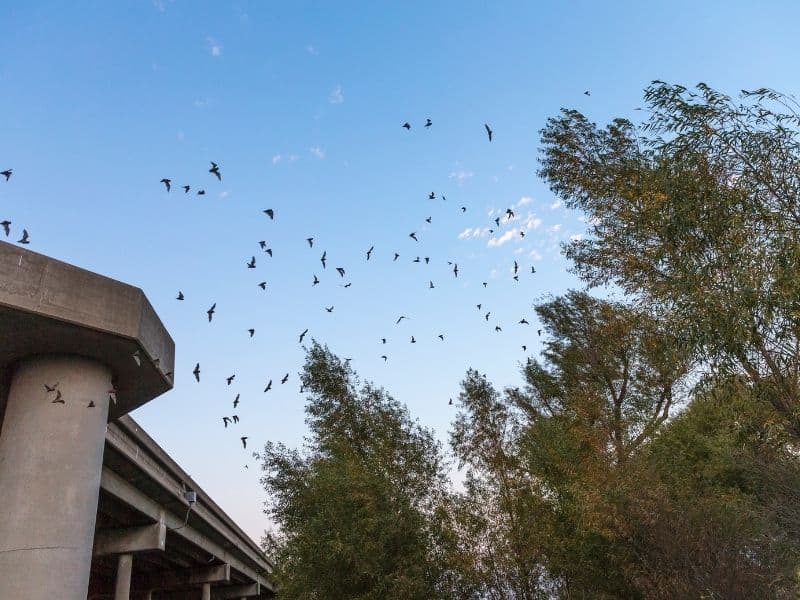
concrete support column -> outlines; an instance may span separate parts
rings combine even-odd
[[[112,375],[109,369],[97,361],[70,355],[41,355],[25,359],[18,364],[11,378],[4,421],[0,437],[0,598],[24,598],[28,600],[84,600],[87,594],[99,490]],[[64,403],[53,403],[58,392],[46,393],[45,384],[53,387],[56,383]]]
[[[130,594],[133,554],[120,554],[118,557],[114,600],[130,600]]]
[[[209,583],[204,583],[202,586],[202,600],[211,600],[211,584]]]

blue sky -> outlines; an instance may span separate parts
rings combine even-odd
[[[764,85],[796,94],[800,5],[790,2],[496,2],[203,2],[144,0],[137,2],[26,2],[4,7],[0,22],[0,170],[14,168],[14,177],[0,186],[0,218],[13,221],[12,242],[27,228],[32,249],[142,287],[176,340],[176,388],[133,415],[256,540],[267,524],[257,466],[237,440],[247,434],[254,449],[268,439],[298,446],[306,430],[297,373],[304,355],[296,337],[304,330],[352,362],[361,375],[384,386],[445,441],[453,413],[447,403],[469,366],[485,372],[500,387],[519,383],[519,364],[538,349],[532,303],[577,285],[558,249],[559,242],[584,231],[580,215],[565,210],[535,175],[539,128],[563,106],[578,108],[600,123],[619,115],[637,119],[643,89],[653,78],[690,85],[702,80],[729,93]],[[512,205],[519,219],[495,228],[491,218]],[[223,430],[221,416],[238,412],[240,425]],[[217,182],[207,171],[211,160],[219,162],[224,180]],[[190,374],[197,361],[204,371],[199,386]],[[262,253],[257,242],[263,239],[273,248],[273,259]],[[216,301],[218,312],[210,325],[204,312]],[[513,260],[520,262],[520,282],[512,281]],[[495,139],[489,144],[482,124],[491,123]],[[460,274],[455,280],[446,261],[458,262]],[[174,181],[171,194],[158,181],[164,176]],[[323,249],[330,259],[326,271],[318,261]],[[411,262],[415,256],[432,258],[429,265]],[[230,405],[236,393],[242,394],[238,411]],[[334,273],[337,265],[347,269],[345,280]],[[274,208],[274,222],[260,211]],[[255,254],[257,269],[244,265]],[[180,288],[187,300],[173,300]],[[261,393],[270,378],[274,390]],[[288,371],[289,384],[277,382]]]

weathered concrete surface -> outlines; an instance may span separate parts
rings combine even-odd
[[[119,282],[4,242],[0,242],[0,369],[5,375],[0,374],[0,417],[3,412],[3,382],[15,361],[28,356],[47,353],[68,354],[93,358],[109,366],[114,375],[117,402],[110,405],[109,420],[114,420],[172,388],[174,361],[174,343],[142,291],[138,288]],[[134,358],[134,353],[140,358],[140,366]]]
[[[118,557],[118,562],[115,586],[115,591],[114,600],[130,600],[131,584],[133,557],[131,554],[120,554]]]
[[[16,367],[10,380],[4,426],[0,435],[0,599],[23,598],[29,600],[74,599],[85,598],[89,577],[109,403],[108,392],[112,377],[109,368],[95,360],[72,356],[50,355],[23,359]],[[57,385],[65,404],[53,404],[56,394],[46,392],[45,385]]]

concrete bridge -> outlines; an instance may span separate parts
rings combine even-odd
[[[127,413],[169,390],[173,386],[174,344],[142,290],[0,241],[0,598],[33,600],[136,599],[224,599],[273,597],[274,589],[269,579],[273,567],[258,547],[141,428]]]

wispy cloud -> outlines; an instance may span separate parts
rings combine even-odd
[[[532,260],[536,262],[541,261],[543,257],[542,256],[536,249],[532,249],[529,254],[529,256]]]
[[[510,241],[515,238],[518,234],[517,228],[513,228],[504,232],[501,236],[490,239],[487,243],[487,247],[491,248],[495,247],[499,247]]]
[[[213,100],[207,97],[205,98],[195,99],[193,102],[194,107],[200,109],[208,107],[212,104]]]
[[[272,164],[275,165],[276,165],[281,162],[282,158],[282,156],[281,154],[277,154],[272,156]]]
[[[533,198],[528,196],[524,196],[520,198],[520,199],[516,204],[517,208],[525,206],[533,202]]]
[[[319,52],[317,48],[313,45],[310,44],[306,46],[306,52],[310,55],[315,56],[319,54]]]
[[[551,210],[555,210],[559,208],[563,205],[562,201],[559,199],[550,204],[549,207]]]
[[[325,152],[321,147],[317,146],[314,146],[309,149],[310,153],[314,156],[319,159],[324,159],[325,157]]]
[[[220,198],[218,199],[225,199],[229,197],[231,192],[226,190],[219,193],[218,197]]]
[[[210,54],[215,57],[219,57],[222,51],[222,47],[220,43],[216,41],[213,37],[207,36],[206,40],[209,50]]]
[[[465,182],[474,176],[474,172],[463,170],[451,172],[449,175],[449,179],[454,179],[459,186],[463,185]]]
[[[535,214],[529,213],[529,214],[524,224],[525,229],[530,230],[537,229],[542,223],[542,219],[536,216]]]
[[[330,104],[340,104],[344,102],[344,98],[342,88],[343,87],[339,84],[330,92],[329,99]]]
[[[549,227],[547,231],[550,233],[557,233],[561,230],[562,226],[563,225],[559,223]]]
[[[484,237],[488,232],[488,228],[483,228],[478,227],[476,228],[467,228],[458,235],[458,239],[461,240],[478,237]]]
[[[299,158],[299,156],[295,154],[289,154],[287,158],[289,162],[294,162],[298,160]]]

